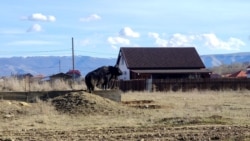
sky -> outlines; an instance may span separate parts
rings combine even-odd
[[[250,52],[250,1],[244,0],[90,0],[72,0],[7,0],[1,2],[0,11],[0,57],[26,56],[70,56],[72,53],[72,37],[74,46],[74,55],[111,58],[117,58],[120,47],[195,47],[197,51],[200,55],[236,53],[241,52]]]

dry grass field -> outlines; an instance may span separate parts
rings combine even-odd
[[[246,141],[250,140],[250,91],[207,91],[203,92],[195,91],[191,92],[169,92],[165,93],[155,92],[151,93],[147,92],[132,92],[122,93],[122,101],[118,103],[95,95],[84,92],[76,92],[56,97],[47,101],[43,101],[39,100],[35,103],[28,103],[20,101],[0,99],[0,141],[6,140],[138,140],[142,141],[149,140],[199,140],[203,141],[207,140],[242,141]]]

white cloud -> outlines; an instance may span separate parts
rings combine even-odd
[[[50,15],[46,17],[49,19],[47,20],[52,22],[56,21],[56,20],[55,16],[52,16]]]
[[[150,32],[149,31],[148,36],[155,39],[155,43],[157,46],[164,47],[164,46],[167,47],[178,47],[189,46],[191,45],[193,40],[195,40],[195,36],[191,35],[192,36],[188,35],[185,35],[177,33],[172,35],[169,39],[165,39],[161,38],[159,34],[157,33]]]
[[[124,28],[120,30],[119,34],[120,36],[131,37],[136,38],[140,37],[140,34],[139,33],[134,31],[129,27],[124,27]]]
[[[110,37],[107,39],[110,44],[114,45],[118,44],[125,45],[129,45],[130,43],[131,42],[127,39],[120,37]]]
[[[112,48],[116,50],[118,50],[118,47],[114,45],[111,45]]]
[[[52,22],[56,21],[56,20],[55,16],[49,15],[44,15],[40,13],[35,13],[27,17],[23,17],[21,18],[22,20],[37,21]]]
[[[102,19],[101,18],[100,16],[96,14],[92,14],[92,15],[87,16],[89,17],[80,18],[80,21],[84,22],[88,22],[98,20]]]
[[[118,36],[112,37],[108,37],[108,39],[107,40],[110,45],[111,43],[111,47],[114,49],[115,49],[119,48],[116,46],[126,46],[131,44],[129,39],[125,38],[126,37],[133,37],[135,38],[140,36],[139,33],[135,32],[130,28],[128,27],[124,27],[126,28],[121,29]]]
[[[150,32],[148,34],[149,38],[150,37],[156,40],[155,41],[156,46],[163,47],[165,47],[169,46],[168,43],[170,41],[160,38],[160,35],[158,33]]]
[[[210,49],[230,50],[239,50],[240,47],[245,46],[245,43],[239,39],[231,37],[226,41],[224,41],[218,38],[215,34],[211,33],[207,34],[189,35],[186,35],[178,33],[174,34],[167,39],[163,39],[158,33],[149,32],[148,35],[150,37],[154,39],[155,39],[155,43],[157,46],[164,47],[178,47],[191,46],[195,46],[196,43],[200,43],[198,44],[201,45],[211,48]]]
[[[111,47],[114,49],[118,49],[117,45],[118,46],[126,46],[130,45],[131,46],[130,40],[125,37],[131,37],[136,38],[140,37],[140,34],[136,32],[135,32],[129,27],[125,27],[123,28],[122,28],[117,36],[112,37],[108,37],[108,39],[107,40],[110,45],[111,43]],[[132,45],[135,46],[137,45]]]
[[[229,41],[223,41],[218,38],[217,37],[215,34],[210,33],[208,34],[202,34],[201,36],[203,40],[206,43],[204,44],[210,48],[215,49],[235,50],[240,50],[238,49],[242,46],[245,46],[245,43],[239,39],[235,38],[232,38],[232,37],[227,40]]]
[[[168,42],[169,46],[177,46],[181,47],[186,46],[192,46],[192,42],[197,38],[193,35],[185,35],[177,33],[171,36],[173,37],[170,38]]]
[[[28,32],[38,32],[42,31],[42,27],[38,24],[35,24],[31,26],[27,31]]]

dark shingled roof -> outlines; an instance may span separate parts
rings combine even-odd
[[[119,61],[121,56],[123,56],[126,64],[129,69],[196,69],[205,68],[205,67],[196,50],[194,47],[121,47],[120,50],[120,54],[117,61]]]

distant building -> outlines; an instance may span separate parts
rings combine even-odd
[[[69,70],[66,74],[71,76],[72,78],[76,79],[81,77],[81,72],[78,70]]]
[[[247,79],[248,78],[250,78],[250,66],[248,66],[246,70]]]
[[[30,73],[27,73],[23,74],[11,75],[19,79],[32,78],[34,76]]]
[[[228,77],[231,78],[247,78],[247,74],[246,71],[245,71],[242,70],[238,71],[229,75]]]
[[[57,80],[58,79],[63,80],[67,80],[72,78],[73,77],[69,75],[64,73],[59,73],[57,74],[52,75],[48,78],[50,78],[50,80]]]

